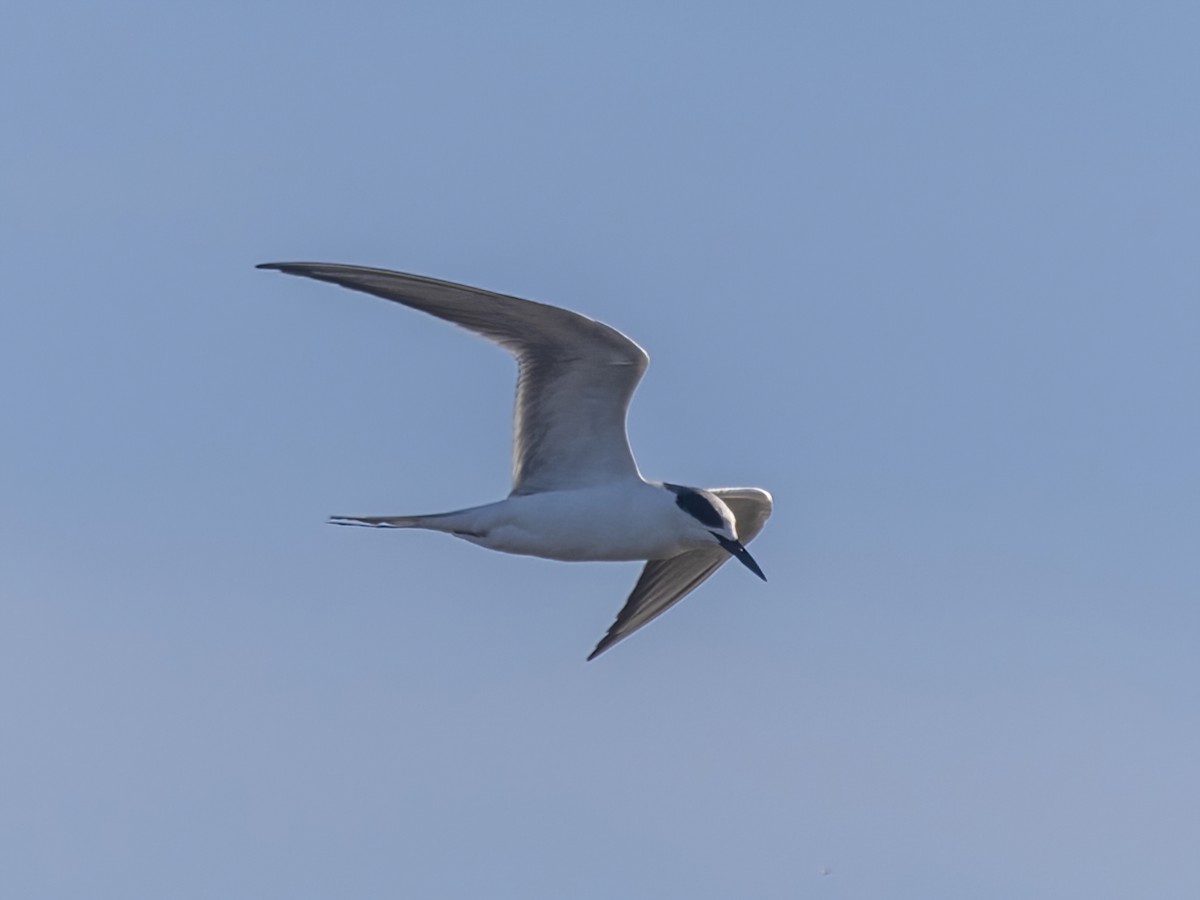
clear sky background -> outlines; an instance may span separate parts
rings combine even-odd
[[[0,896],[15,898],[905,898],[1200,897],[1200,424],[1200,117],[1200,12],[1194,3],[150,3],[25,2],[0,13],[0,252],[4,273],[0,325]],[[630,433],[644,474],[695,485],[764,485],[777,511],[753,549],[770,583],[730,564],[683,604],[594,663],[583,662],[637,579],[637,564],[563,564],[494,554],[440,535],[328,528],[326,515],[431,512],[498,499],[508,491],[512,362],[504,353],[444,323],[333,287],[253,270],[255,262],[294,259],[356,262],[427,274],[568,306],[623,329],[653,358],[631,412]]]

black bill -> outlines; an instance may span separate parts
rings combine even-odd
[[[730,540],[715,532],[712,532],[723,548],[764,581],[767,581],[766,577],[756,562],[740,541]]]

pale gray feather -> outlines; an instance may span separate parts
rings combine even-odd
[[[628,403],[648,363],[648,355],[636,343],[609,326],[568,310],[449,282],[386,270],[339,264],[298,262],[268,263],[257,267],[322,280],[399,303],[465,327],[505,347],[516,356],[518,367],[513,444],[513,494],[529,494],[591,486],[639,476],[627,439],[625,422]]]

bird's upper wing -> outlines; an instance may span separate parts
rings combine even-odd
[[[639,476],[626,436],[626,412],[631,397],[647,365],[649,357],[638,345],[608,325],[565,309],[453,283],[393,271],[338,264],[297,262],[263,264],[257,267],[320,280],[367,293],[417,309],[472,330],[510,350],[519,362],[514,419],[513,494],[527,494],[588,486]]]
[[[666,559],[648,561],[641,576],[613,624],[587,659],[592,659],[660,615],[702,583],[732,557],[722,547],[716,546],[694,550]],[[717,488],[712,490],[734,513],[739,540],[747,545],[761,530],[772,511],[772,499],[769,493],[757,488]]]

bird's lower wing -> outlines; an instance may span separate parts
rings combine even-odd
[[[648,561],[641,576],[613,624],[588,657],[589,661],[660,615],[698,586],[722,565],[730,556],[722,549],[718,547],[713,550],[706,549],[694,550],[668,559]]]
[[[659,616],[701,584],[731,557],[720,547],[693,550],[667,559],[648,561],[641,576],[613,624],[588,657],[589,661]],[[771,512],[772,500],[768,492],[755,488],[719,488],[711,491],[725,502],[735,516],[739,538],[743,544],[749,543],[761,530]]]

